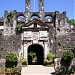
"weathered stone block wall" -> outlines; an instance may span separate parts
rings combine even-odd
[[[20,35],[16,35],[6,36],[0,35],[0,51],[4,52],[3,53],[2,57],[5,58],[6,54],[11,51],[12,51],[16,52],[17,56],[21,48],[21,42]]]

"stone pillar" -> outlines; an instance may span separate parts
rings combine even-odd
[[[17,20],[16,16],[17,18],[17,13],[15,9],[13,12],[13,32],[12,30],[14,36],[15,34],[15,29],[17,24]]]
[[[39,11],[45,12],[44,11],[44,0],[39,0]]]
[[[45,51],[44,52],[45,58],[46,58],[49,51],[48,42],[44,42],[44,47]]]
[[[39,0],[39,10],[41,19],[43,19],[44,15],[44,0]]]
[[[8,24],[7,19],[8,11],[6,9],[4,12],[4,28],[3,35],[8,35],[9,31],[8,33]]]
[[[28,59],[27,58],[27,47],[28,47],[26,43],[24,43],[24,58]]]
[[[59,25],[59,21],[58,23],[59,17],[59,12],[57,11],[55,11],[55,24],[57,28]]]
[[[25,13],[26,11],[26,24],[30,18],[30,0],[26,0],[25,5],[26,3]]]

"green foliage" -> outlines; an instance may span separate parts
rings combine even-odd
[[[6,61],[13,62],[17,62],[18,61],[17,56],[14,52],[8,52],[8,54],[6,56]]]
[[[54,54],[51,52],[50,51],[47,55],[47,57],[44,61],[44,65],[49,65],[53,63],[55,58],[56,58],[55,54]]]
[[[74,19],[70,19],[72,20],[69,20],[69,23],[73,25],[75,25],[75,20]]]
[[[13,74],[17,74],[21,72],[21,67],[17,66],[18,67],[14,67],[12,72]]]
[[[65,60],[71,60],[74,56],[73,52],[70,50],[65,50],[63,53],[62,59],[63,58]]]
[[[44,61],[44,65],[48,65],[52,64],[53,61],[51,60],[45,59]]]
[[[47,55],[47,59],[50,60],[52,60],[52,63],[56,57],[55,54],[54,54],[51,52],[50,51]]]
[[[70,64],[74,56],[73,52],[70,50],[65,50],[63,53],[63,55],[61,61],[61,65],[65,67],[66,69],[66,73],[70,72],[69,71]]]
[[[7,16],[8,22],[10,22],[10,21],[13,17],[12,11],[10,11]]]
[[[21,32],[21,26],[20,25],[16,25],[16,29],[14,30],[16,30],[16,34],[22,33]]]
[[[13,67],[17,65],[18,60],[17,55],[13,52],[8,52],[6,56],[6,67]]]
[[[27,65],[27,59],[26,58],[23,58],[21,59],[22,65]]]
[[[35,55],[36,57],[36,53],[32,51],[31,52],[30,51],[28,55],[33,58]]]
[[[5,71],[6,75],[11,75],[20,74],[21,72],[21,67],[17,66],[18,67],[10,68],[6,68]]]

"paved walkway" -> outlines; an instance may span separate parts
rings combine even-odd
[[[28,65],[28,67],[22,67],[21,75],[51,75],[52,72],[54,72],[54,68],[52,67],[47,67],[40,65]]]

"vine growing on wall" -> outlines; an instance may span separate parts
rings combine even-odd
[[[16,34],[20,34],[21,32],[21,26],[20,25],[16,25],[16,29],[14,30],[16,30]]]
[[[8,24],[9,22],[12,27],[13,24],[13,15],[12,11],[10,11],[7,16]]]
[[[12,11],[10,11],[7,16],[8,21],[10,22],[10,21],[13,17]]]

